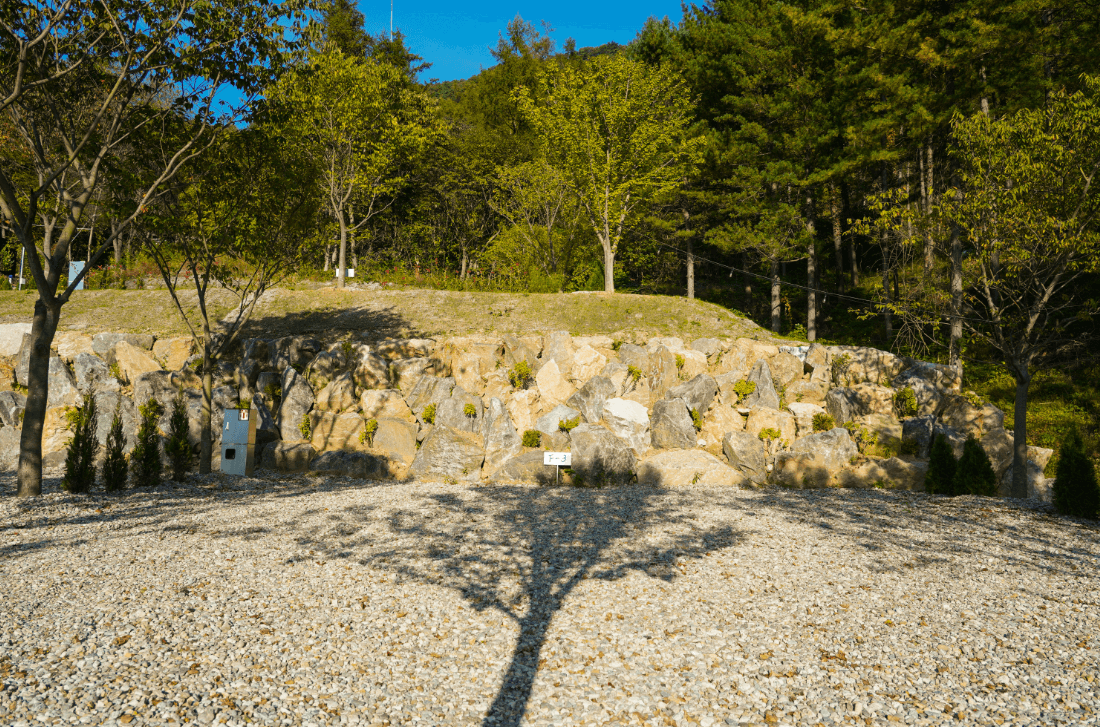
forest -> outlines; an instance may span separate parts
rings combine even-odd
[[[4,219],[0,268],[38,292],[34,334],[47,348],[75,286],[127,287],[152,274],[169,288],[225,286],[241,291],[240,318],[264,289],[294,279],[366,280],[479,291],[547,293],[595,290],[698,297],[727,306],[785,337],[879,346],[975,372],[1016,406],[1016,429],[1023,431],[1031,379],[1053,370],[1094,394],[1100,377],[1093,347],[1100,308],[1100,198],[1093,183],[1100,164],[1100,52],[1096,6],[1076,0],[1028,0],[919,3],[729,0],[686,6],[681,22],[650,18],[630,44],[581,48],[518,16],[502,29],[492,53],[495,64],[467,80],[439,82],[401,34],[371,36],[350,0],[325,3],[173,3],[137,10],[122,2],[7,5],[0,16],[0,210]],[[1071,394],[1057,395],[1088,431],[1096,431],[1097,404]],[[208,365],[225,349],[207,320],[196,334],[207,340]],[[68,262],[88,263],[70,280]]]

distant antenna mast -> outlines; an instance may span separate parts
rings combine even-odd
[[[393,28],[393,0],[391,0],[390,17],[390,22],[389,37],[392,42]]]

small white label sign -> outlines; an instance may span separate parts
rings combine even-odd
[[[548,452],[544,452],[544,465],[569,466],[571,465],[571,452]]]

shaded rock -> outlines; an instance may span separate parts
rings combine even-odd
[[[828,431],[819,432],[797,440],[789,447],[792,453],[813,455],[815,464],[823,468],[832,474],[850,465],[852,458],[859,454],[858,449],[846,429],[838,427]]]
[[[907,419],[902,422],[902,436],[903,442],[914,442],[916,449],[915,455],[922,458],[928,458],[931,447],[935,417],[930,415],[924,415]]]
[[[669,488],[680,488],[689,487],[696,484],[706,486],[740,486],[745,480],[745,476],[731,468],[712,454],[697,450],[660,451],[638,465],[637,474],[639,484]]]
[[[718,390],[718,385],[714,378],[704,373],[696,376],[687,382],[671,388],[667,394],[667,398],[677,398],[683,400],[689,409],[698,412],[701,416],[707,413]]]
[[[73,361],[73,366],[77,388],[82,394],[100,390],[107,391],[118,391],[120,387],[119,382],[110,373],[106,363],[95,354],[79,353]]]
[[[264,400],[260,398],[254,398],[251,403],[257,417],[256,438],[257,445],[279,440],[280,434],[278,426],[270,408]]]
[[[965,434],[971,434],[980,439],[985,432],[1004,427],[1004,413],[996,407],[990,404],[975,405],[968,397],[959,395],[948,395],[944,400],[938,419],[940,423],[953,428]]]
[[[555,483],[555,467],[543,465],[543,450],[539,449],[512,457],[504,466],[496,470],[492,476],[496,481],[546,485],[551,485]]]
[[[850,488],[875,488],[923,491],[928,467],[927,462],[911,461],[895,457],[884,459],[872,459],[838,473],[836,480],[839,485]]]
[[[1044,474],[1043,468],[1038,463],[1028,459],[1026,465],[1027,476],[1028,498],[1038,499],[1047,502],[1052,502],[1052,493],[1053,477],[1048,481]],[[1010,463],[999,481],[997,493],[998,497],[1012,497],[1012,481],[1014,466]]]
[[[339,375],[317,393],[315,407],[320,410],[338,412],[357,406],[357,401],[355,394],[355,385],[350,373],[344,373]]]
[[[281,388],[282,392],[282,397],[277,420],[279,424],[280,438],[285,442],[301,441],[305,439],[300,429],[304,417],[312,410],[315,399],[314,394],[304,376],[298,374],[294,368],[288,367],[284,370]]]
[[[911,359],[905,359],[906,367],[894,380],[894,386],[898,389],[898,381],[908,381],[915,377],[923,379],[940,391],[946,393],[958,393],[961,388],[961,378],[958,370],[950,366]]]
[[[604,405],[607,400],[614,397],[617,393],[614,385],[609,379],[598,376],[594,376],[569,398],[565,404],[580,412],[586,422],[591,423],[598,423],[602,418]]]
[[[266,368],[271,366],[270,341],[266,339],[254,338],[242,340],[242,359],[256,361],[262,364]]]
[[[257,383],[260,376],[264,373],[262,365],[255,361],[245,359],[236,366],[236,381],[239,388],[242,389],[244,394],[249,397],[254,397],[257,390]]]
[[[383,455],[389,460],[405,465],[410,465],[416,457],[416,448],[418,429],[416,424],[405,420],[389,418],[377,418],[378,426],[371,447],[372,451]]]
[[[125,384],[135,381],[141,375],[149,372],[162,370],[160,364],[144,349],[139,348],[126,341],[120,341],[111,348],[107,360],[107,364],[116,364]]]
[[[380,372],[374,368],[372,374],[358,373],[356,377],[357,383],[361,383],[361,388],[387,388],[392,385],[397,387],[403,392],[411,391],[415,386],[422,376],[434,375],[433,363],[429,358],[400,359],[389,365],[387,378],[377,378]],[[377,385],[373,387],[362,386],[370,381],[373,376],[377,379]]]
[[[650,422],[648,410],[642,405],[635,402],[619,398],[611,398],[604,403],[602,415],[604,426],[613,434],[626,442],[640,458],[650,447],[650,439],[649,428]]]
[[[794,416],[790,412],[758,406],[753,406],[751,410],[745,425],[745,433],[758,437],[761,431],[765,429],[774,429],[780,432],[780,439],[789,444],[795,441],[797,433],[797,428]]]
[[[765,456],[765,447],[763,442],[756,436],[741,431],[727,432],[723,440],[723,451],[730,466],[755,483],[762,484],[766,479]]]
[[[317,455],[313,447],[308,443],[273,442],[266,446],[263,453],[262,466],[271,469],[286,473],[298,473],[307,471],[310,464]]]
[[[876,414],[862,417],[855,420],[860,429],[869,433],[877,442],[867,453],[872,454],[885,454],[889,452],[898,452],[901,446],[904,434],[904,430],[900,421],[891,414]]]
[[[485,451],[483,467],[486,475],[490,476],[512,458],[523,452],[521,437],[514,426],[506,408],[499,398],[491,398],[485,412]]]
[[[277,404],[281,399],[282,374],[274,372],[263,372],[258,375],[256,381],[254,399],[260,399],[273,411],[277,411]]]
[[[801,402],[797,402],[788,405],[787,410],[794,416],[796,427],[796,437],[803,437],[813,433],[813,416],[826,414],[826,410],[822,407],[816,404]]]
[[[415,378],[428,369],[428,359],[404,359],[389,365],[383,358],[367,353],[360,356],[352,373],[353,380],[357,389],[389,389],[392,381],[404,381],[410,379],[415,383]]]
[[[535,378],[536,385],[541,399],[549,405],[557,405],[565,402],[573,395],[575,389],[565,376],[563,376],[556,361],[550,360],[539,370]]]
[[[178,370],[184,366],[190,356],[195,352],[193,339],[188,335],[187,337],[176,337],[165,339],[160,339],[154,342],[152,349],[153,356],[162,364],[164,368],[170,371]]]
[[[616,395],[623,394],[628,378],[628,368],[626,364],[615,362],[611,362],[606,364],[600,372],[599,375],[610,380],[615,388]]]
[[[473,433],[483,436],[485,423],[484,414],[484,408],[481,398],[464,391],[460,386],[454,386],[449,397],[440,401],[437,405],[435,420],[435,425]],[[466,413],[468,406],[473,408],[473,416]]]
[[[18,384],[25,387],[29,386],[29,360],[31,349],[31,335],[28,333],[24,334],[20,349],[19,356],[15,371],[15,377]]]
[[[12,391],[2,391],[0,394],[0,422],[3,426],[8,427],[21,428],[22,422],[22,415],[25,410],[27,397],[23,393]]]
[[[66,416],[67,407],[59,406],[46,409],[43,427],[42,442],[43,469],[51,469],[63,465],[68,449],[68,443],[72,436]],[[18,454],[18,444],[16,448]]]
[[[110,361],[110,352],[118,343],[123,342],[142,350],[150,351],[153,347],[155,341],[153,336],[148,334],[108,333],[100,333],[93,336],[92,348],[94,353],[104,359]]]
[[[54,356],[49,359],[48,398],[46,407],[61,407],[76,406],[81,403],[81,393],[72,374],[60,357]]]
[[[662,399],[669,390],[679,382],[679,372],[676,366],[675,355],[666,347],[660,346],[650,355],[651,367],[648,382],[650,391],[654,399]]]
[[[320,411],[315,409],[309,414],[312,435],[311,442],[314,449],[319,452],[338,450],[360,451],[368,448],[359,440],[364,431],[364,419],[356,412],[348,412],[341,414],[330,411]]]
[[[830,363],[839,378],[834,384],[848,387],[865,382],[879,385],[888,386],[905,366],[905,361],[891,353],[868,347],[838,346],[827,347]]]
[[[339,450],[320,453],[309,464],[308,471],[315,474],[362,479],[375,476],[386,470],[386,463],[378,460],[384,459],[373,454],[355,451],[345,451]]]
[[[774,460],[773,469],[768,478],[770,482],[789,488],[802,489],[808,489],[828,487],[834,474],[819,462],[814,454],[803,452],[791,452],[787,451],[776,453]]]
[[[379,342],[373,348],[374,354],[389,361],[395,361],[403,359],[430,358],[435,349],[435,340],[415,338],[413,339],[387,339]]]
[[[981,445],[989,458],[995,474],[999,480],[1007,469],[1012,464],[1014,451],[1013,443],[1013,436],[1002,427],[985,433],[980,440]]]
[[[416,421],[412,411],[399,391],[394,389],[376,389],[363,391],[359,401],[362,414],[364,419],[372,419],[390,418],[410,422]]]
[[[933,437],[941,436],[945,438],[951,447],[954,455],[957,458],[961,457],[966,439],[967,435],[961,432],[956,429],[941,422],[935,422],[933,429]]]
[[[484,441],[482,436],[465,431],[460,431],[437,425],[424,440],[409,470],[410,474],[421,479],[452,478],[463,481],[476,481],[480,476],[480,470],[484,457]]]
[[[944,391],[926,379],[918,375],[915,369],[910,368],[902,372],[893,382],[893,387],[898,391],[908,388],[912,388],[917,405],[917,415],[921,416],[928,415],[935,415],[941,407],[944,397]]]
[[[563,404],[560,404],[551,411],[537,419],[534,425],[534,429],[548,435],[558,432],[560,430],[559,423],[565,421],[569,421],[582,416],[579,410],[575,409]]]
[[[602,426],[590,424],[581,424],[570,433],[572,449],[572,468],[575,478],[578,473],[587,485],[624,484],[633,480],[636,459],[634,451],[627,442],[621,439]]]
[[[888,388],[872,384],[857,384],[851,387],[836,388],[829,391],[825,398],[824,405],[827,411],[834,419],[838,425],[843,424],[858,418],[876,414],[893,414],[893,392]]]
[[[336,351],[322,351],[315,356],[305,370],[305,376],[312,389],[319,392],[323,389],[346,368],[343,353]]]
[[[434,405],[438,408],[439,404],[450,396],[455,386],[455,380],[449,377],[443,378],[430,375],[423,375],[405,396],[405,400],[416,418],[424,425],[423,412],[429,405]]]
[[[541,446],[544,450],[555,452],[566,452],[571,450],[571,443],[570,434],[562,431],[556,431],[549,434],[542,434]]]
[[[572,358],[571,378],[577,382],[586,382],[601,373],[608,364],[608,358],[589,345],[583,345],[576,349]],[[626,367],[622,365],[622,375],[625,379]],[[617,385],[621,387],[621,380]],[[616,393],[621,389],[616,388]]]
[[[32,323],[10,323],[8,324],[0,324],[0,356],[18,356],[23,347],[23,336],[30,334],[32,327]]]
[[[117,407],[121,419],[125,442],[123,451],[130,454],[136,443],[135,436],[140,423],[137,408],[130,398],[122,395],[116,391],[100,390],[95,393],[96,417],[96,437],[100,444],[101,448],[99,455],[104,455],[108,437]]]
[[[323,348],[322,343],[317,339],[311,337],[298,335],[300,336],[289,336],[270,341],[268,345],[271,365],[275,370],[284,370],[289,367],[304,369]]]
[[[780,404],[779,397],[775,389],[770,368],[767,362],[763,360],[757,360],[746,380],[755,384],[754,392],[747,396],[740,406],[750,408],[758,406],[773,409],[779,409]]]
[[[697,435],[687,407],[683,401],[678,399],[665,399],[655,403],[650,417],[651,439],[652,447],[660,449],[688,449],[696,447]]]
[[[717,355],[722,349],[722,344],[718,339],[710,338],[701,338],[692,342],[689,347],[692,350],[698,351],[708,358]]]
[[[649,354],[645,348],[633,344],[623,343],[618,352],[619,360],[626,366],[634,366],[641,372],[643,376],[647,375],[651,367],[651,362]]]
[[[772,376],[774,385],[785,389],[796,382],[801,381],[804,371],[804,365],[801,359],[789,353],[781,352],[770,361],[768,365]]]

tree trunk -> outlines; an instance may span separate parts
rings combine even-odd
[[[50,309],[40,298],[35,305],[29,344],[31,345],[28,374],[28,393],[20,438],[20,448],[18,466],[18,496],[37,496],[41,494],[42,444],[43,429],[48,396],[48,382],[50,351],[58,324],[60,309]]]
[[[844,277],[843,272],[844,264],[842,245],[841,208],[839,191],[834,182],[830,187],[830,212],[832,219],[832,231],[835,255],[837,279],[836,283],[838,291],[842,291],[844,286]]]
[[[807,267],[807,284],[810,289],[807,298],[807,322],[806,326],[807,340],[811,342],[816,341],[817,296],[816,291],[817,254],[816,241],[811,241],[808,252]]]
[[[353,268],[358,268],[357,253],[357,238],[355,226],[355,220],[354,205],[349,206],[349,213],[351,226],[350,237],[350,242],[352,265]]]
[[[209,474],[212,470],[212,434],[211,430],[212,414],[212,367],[213,363],[209,354],[209,332],[204,347],[202,387],[203,399],[200,417],[200,441],[199,474]]]
[[[958,225],[952,225],[950,247],[951,269],[950,291],[951,295],[951,315],[949,345],[949,366],[955,370],[961,380],[962,374],[961,343],[963,326],[961,318],[962,306],[962,258],[963,250],[960,231]]]
[[[113,236],[113,243],[114,265],[117,267],[121,266],[122,258],[122,245],[123,243],[120,235],[117,235],[117,220],[112,219],[110,224],[111,226],[111,233]]]
[[[891,306],[893,301],[891,293],[888,257],[886,249],[886,240],[884,234],[882,245],[883,249],[882,264],[882,281],[883,291],[886,301],[884,308],[884,324],[887,344],[888,346],[892,338],[893,331],[892,322],[892,311]]]
[[[324,248],[324,254],[323,271],[327,273],[330,269],[330,263],[332,252],[332,245],[326,244]]]
[[[1010,496],[1016,498],[1026,498],[1028,494],[1027,451],[1027,425],[1026,412],[1030,379],[1030,374],[1027,366],[1016,366],[1015,377],[1016,382],[1013,442],[1013,473]]]
[[[340,236],[339,253],[337,273],[337,288],[341,289],[345,287],[346,266],[347,238],[348,231],[346,224],[341,214],[339,221],[340,229]]]
[[[460,280],[465,280],[467,276],[467,268],[468,262],[467,251],[463,247],[462,252],[461,265]]]
[[[752,277],[749,273],[749,262],[748,253],[743,253],[742,258],[743,281],[744,301],[744,314],[752,316],[753,298]]]
[[[690,237],[687,241],[687,299],[695,299],[695,261],[693,253],[693,247]]]
[[[780,301],[781,290],[779,274],[779,265],[778,261],[773,259],[771,263],[770,276],[771,274],[771,330],[777,333],[780,331],[781,319],[781,299]]]
[[[604,293],[615,293],[614,282],[614,253],[609,242],[605,242],[601,241],[603,245],[604,257]]]

